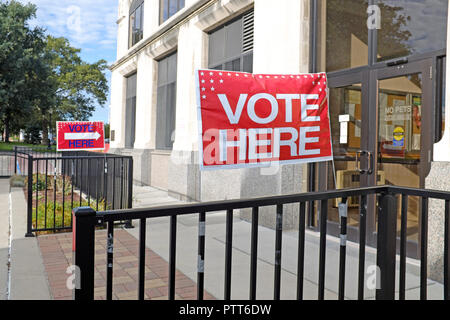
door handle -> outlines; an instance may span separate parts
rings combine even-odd
[[[366,170],[361,169],[361,160],[360,162],[361,157],[359,156],[362,156],[366,154],[366,151],[362,150],[360,150],[356,152],[356,158],[355,163],[356,171],[357,171],[361,174],[367,173],[366,172]]]
[[[357,171],[361,174],[372,174],[373,172],[374,165],[373,161],[374,161],[373,153],[369,151],[364,150],[360,150],[356,152],[356,158],[355,163],[356,171]],[[367,169],[361,169],[361,157],[363,156],[367,156],[367,161],[368,165]]]
[[[373,172],[374,165],[373,161],[374,161],[373,153],[368,151],[367,150],[368,162],[368,168],[367,172],[368,174],[372,174]]]

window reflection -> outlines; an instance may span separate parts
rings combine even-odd
[[[343,69],[352,68],[368,64],[368,41],[367,16],[368,0],[328,0],[318,2],[319,21],[318,26],[319,39],[318,43],[319,65],[320,71],[333,71]]]
[[[446,47],[448,2],[444,0],[429,0],[417,1],[395,0],[379,0],[377,4],[380,8],[381,14],[381,29],[378,30],[378,60],[381,61],[416,54],[435,51]]]

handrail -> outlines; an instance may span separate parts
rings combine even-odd
[[[169,216],[191,214],[202,212],[209,212],[257,207],[270,206],[311,201],[317,201],[330,199],[350,197],[377,193],[394,194],[404,194],[412,196],[419,196],[429,198],[435,198],[445,200],[450,200],[450,192],[435,190],[426,190],[414,188],[391,186],[380,186],[361,188],[356,188],[292,194],[276,196],[260,197],[241,199],[185,204],[181,204],[155,207],[117,210],[109,210],[101,212],[97,212],[97,217],[105,221],[115,221],[122,220],[125,215],[129,219],[151,218]]]

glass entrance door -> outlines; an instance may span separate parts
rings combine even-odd
[[[329,103],[334,159],[333,163],[319,164],[318,176],[319,190],[339,189],[357,187],[367,187],[384,184],[409,187],[424,187],[424,181],[429,169],[433,139],[433,124],[434,112],[432,106],[432,59],[426,59],[396,66],[371,69],[367,68],[342,76],[329,75]],[[418,232],[420,224],[418,199],[410,197],[408,205],[408,256],[417,257]],[[349,240],[358,240],[359,214],[359,199],[348,199]],[[367,225],[368,244],[376,245],[377,218],[375,197],[368,197]],[[330,234],[339,235],[338,201],[329,201],[328,208],[329,222],[328,227]],[[399,205],[398,212],[399,220],[401,209]]]
[[[329,98],[330,118],[334,159],[333,163],[319,164],[319,184],[321,190],[352,188],[363,187],[367,185],[367,178],[359,171],[366,165],[361,160],[363,150],[367,150],[367,128],[364,124],[367,113],[366,92],[367,81],[364,81],[366,72],[356,72],[343,76],[328,78],[329,88]],[[348,212],[348,239],[355,242],[358,238],[359,214],[359,197],[347,198]],[[328,201],[328,229],[331,234],[339,235],[339,215],[338,206],[342,199],[337,199]]]
[[[434,113],[432,106],[432,60],[424,60],[397,67],[385,68],[373,71],[373,81],[377,87],[377,97],[376,101],[378,113],[378,132],[376,136],[376,172],[380,179],[376,182],[371,178],[369,184],[405,186],[406,187],[423,188],[425,178],[428,173],[431,156],[433,130],[432,121]],[[420,211],[419,199],[415,197],[408,197],[407,229],[408,253],[410,257],[418,257],[417,245],[419,241]],[[400,233],[401,208],[399,205],[397,229]],[[376,213],[373,222],[376,231]]]

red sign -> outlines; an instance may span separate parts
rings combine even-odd
[[[96,150],[105,150],[104,131],[104,122],[77,122],[71,121],[69,122],[57,122],[57,151],[62,151]]]
[[[328,161],[332,160],[331,135],[327,94],[327,79],[325,73],[292,75],[258,74],[211,70],[197,70],[197,91],[201,160],[201,169],[218,169],[267,166],[274,164],[289,164]]]

